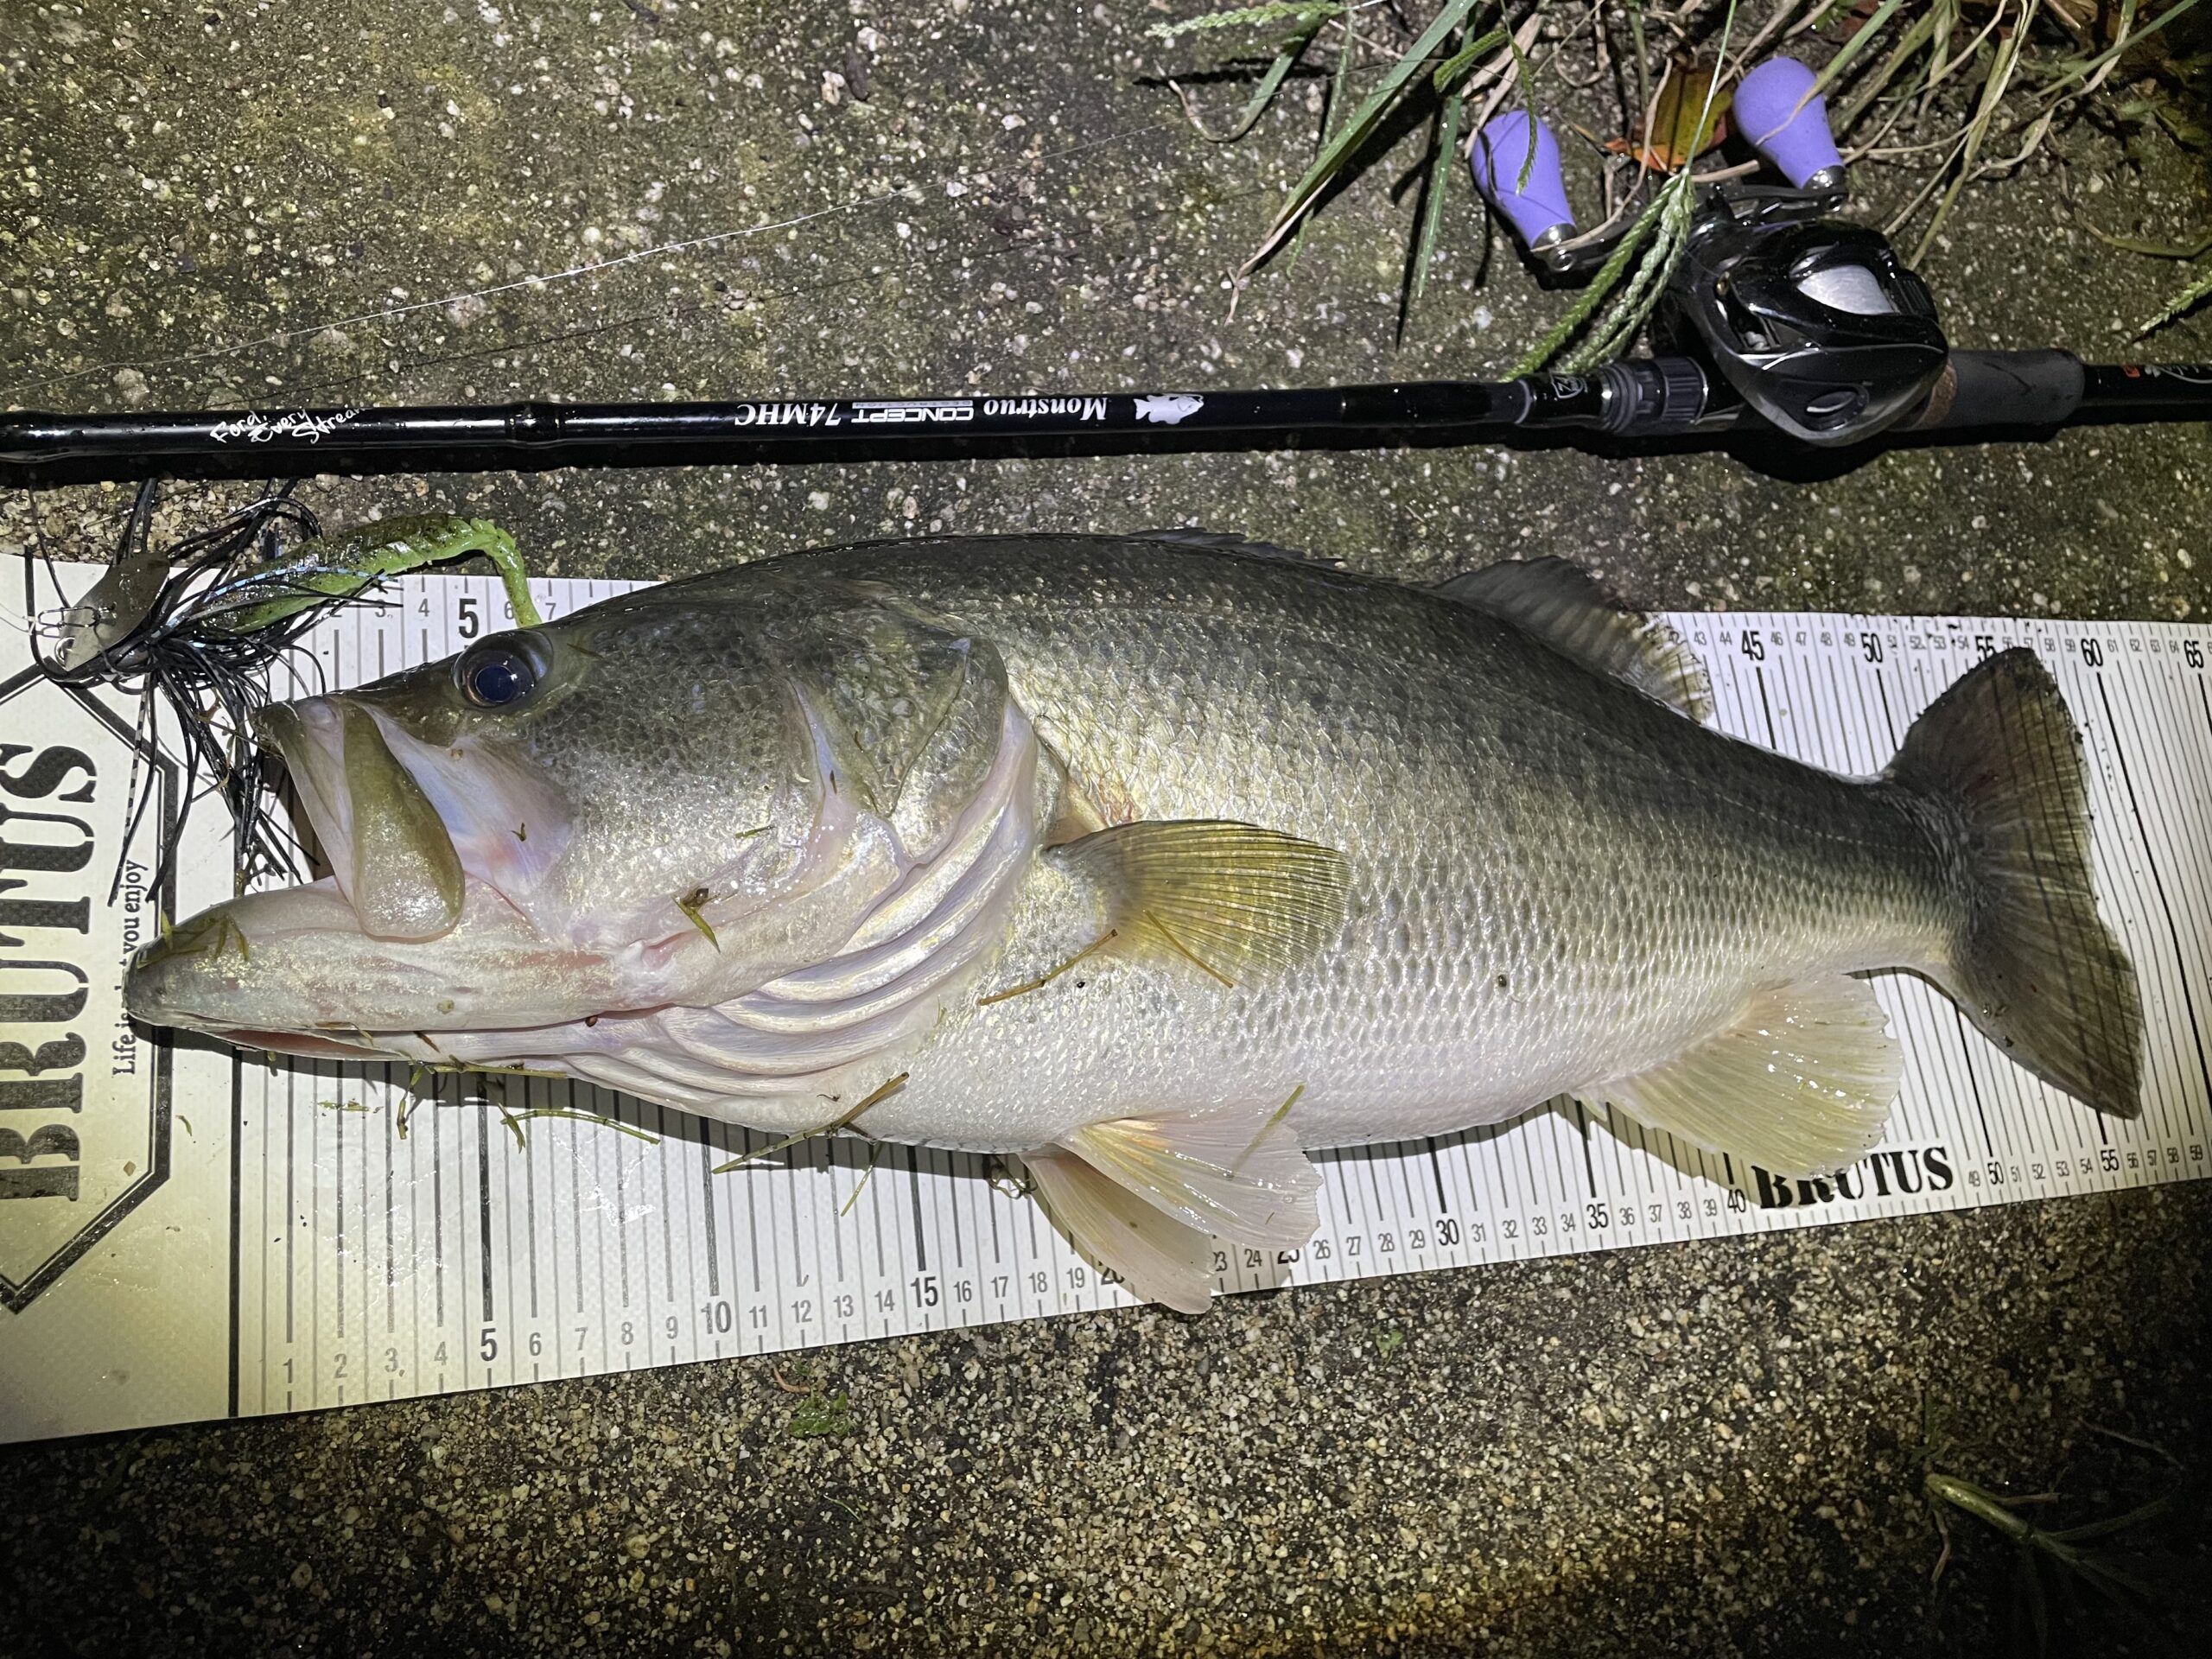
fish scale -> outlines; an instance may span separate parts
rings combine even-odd
[[[1697,728],[1616,683],[1581,671],[1488,617],[1427,594],[1292,562],[1145,541],[1027,538],[842,550],[799,561],[840,577],[881,582],[993,640],[1007,656],[1013,690],[1075,775],[1135,818],[1230,817],[1281,829],[1346,851],[1354,880],[1346,934],[1313,970],[1277,986],[1224,991],[1171,965],[1118,966],[1085,988],[960,1014],[905,1090],[871,1119],[874,1133],[1008,1151],[1058,1138],[1075,1115],[1117,1117],[1184,1104],[1193,1070],[1220,1079],[1202,1098],[1250,1103],[1304,1085],[1290,1122],[1312,1147],[1449,1132],[1517,1113],[1553,1093],[1662,1059],[1739,1004],[1748,973],[1924,963],[1938,947],[1942,880],[1919,836],[1890,808],[1761,750]],[[1013,930],[1041,941],[1005,964],[1009,982],[1049,967],[1073,937],[1033,918]],[[1497,849],[1526,847],[1535,824],[1586,826],[1548,842],[1543,858],[1509,868]],[[1024,1098],[1007,1098],[1001,1055],[1025,1056]],[[704,603],[743,571],[690,583]],[[1385,901],[1419,943],[1397,950]]]

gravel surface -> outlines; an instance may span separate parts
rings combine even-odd
[[[2005,1547],[1965,1522],[1941,1589],[1920,1478],[1929,1460],[2007,1491],[2062,1491],[2054,1515],[2083,1520],[2167,1490],[2173,1471],[2109,1428],[2174,1452],[2202,1491],[2209,1190],[2196,1187],[1237,1299],[1197,1322],[1149,1310],[858,1345],[793,1362],[755,1361],[0,1452],[0,1531],[16,1583],[0,1650],[177,1652],[1976,1652],[2002,1646],[2017,1609]],[[753,3],[60,5],[10,0],[0,22],[0,404],[111,408],[486,398],[1288,384],[1501,372],[1557,308],[1459,199],[1423,305],[1395,345],[1409,200],[1376,168],[1230,308],[1222,274],[1253,245],[1312,139],[1320,84],[1304,79],[1245,143],[1206,145],[1149,78],[1211,60],[1144,39],[1159,6]],[[334,523],[439,505],[498,518],[550,573],[666,575],[855,535],[1206,524],[1421,580],[1515,552],[1579,557],[1643,603],[2202,619],[2212,599],[2212,433],[2200,426],[2082,430],[2047,444],[1898,452],[1843,470],[1709,454],[1608,459],[1542,447],[312,480],[307,493]],[[2081,126],[2008,180],[1974,187],[1922,266],[1961,346],[2060,346],[2107,359],[2177,283],[2176,267],[2121,257],[2091,232],[2183,240],[2212,208],[2202,158]],[[0,498],[0,547],[105,548],[128,492],[90,486]],[[2168,1526],[2184,1609],[2204,1582],[2201,1526]],[[2212,357],[2202,319],[2161,336],[2162,355]],[[2137,1644],[2135,1623],[2101,1620],[2101,1651]],[[1869,175],[1878,199],[1911,194],[1919,176]],[[1196,87],[1217,122],[1243,91]]]

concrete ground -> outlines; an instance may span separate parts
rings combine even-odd
[[[0,1452],[0,1529],[13,1583],[0,1649],[108,1653],[456,1651],[1976,1652],[2004,1643],[2016,1608],[2005,1548],[1976,1531],[1930,1589],[1940,1541],[1918,1495],[1931,1404],[1940,1465],[2013,1492],[2059,1488],[2067,1519],[2107,1512],[2172,1484],[2169,1468],[2106,1428],[2171,1450],[2202,1490],[2209,1192],[2203,1187],[1241,1299],[1195,1322],[1148,1310],[831,1350],[820,1369],[853,1402],[851,1435],[798,1439],[766,1360]],[[1498,373],[1557,310],[1460,198],[1405,344],[1393,344],[1409,199],[1391,200],[1395,158],[1350,190],[1230,308],[1221,274],[1250,248],[1312,140],[1319,86],[1302,80],[1243,144],[1205,144],[1150,78],[1211,61],[1142,31],[1198,5],[657,3],[65,4],[15,0],[0,16],[0,404],[63,408],[1007,388],[1186,387]],[[498,518],[549,572],[665,575],[858,535],[1207,524],[1424,579],[1511,552],[1578,557],[1643,603],[2202,619],[2212,600],[2212,434],[2202,426],[2080,430],[2048,443],[1893,453],[1832,476],[1783,478],[1721,455],[1598,459],[1566,450],[1431,450],[315,480],[308,494],[332,522],[442,505]],[[2091,234],[2188,239],[2212,213],[2202,157],[2082,124],[2011,177],[1974,186],[1922,265],[1959,346],[2054,345],[2108,359],[2181,278]],[[86,486],[0,503],[0,543],[103,550],[128,493]],[[2158,1609],[2090,1627],[2107,1649],[2157,1650]],[[2201,1509],[2162,1539],[2202,1586]],[[2159,355],[2212,357],[2203,318],[2161,336]],[[1878,200],[1911,194],[1918,175],[1869,174]],[[1220,122],[1243,88],[1197,89]]]

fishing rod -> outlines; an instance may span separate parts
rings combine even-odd
[[[1836,220],[1847,179],[1810,68],[1777,57],[1747,73],[1733,99],[1737,124],[1788,185],[1706,186],[1659,313],[1659,331],[1681,348],[1573,373],[1539,373],[1503,381],[1424,381],[1312,388],[901,397],[753,398],[730,401],[302,408],[117,414],[0,413],[0,474],[30,483],[188,474],[276,479],[310,470],[462,470],[496,465],[648,465],[870,460],[950,454],[1067,454],[1416,442],[1465,443],[1559,434],[1617,445],[1749,433],[1816,449],[2050,433],[2075,424],[2212,420],[2212,364],[2087,364],[2066,351],[1952,351],[1927,289],[1878,232]],[[1587,276],[1611,248],[1576,247],[1556,138],[1542,122],[1516,110],[1492,119],[1468,148],[1476,184],[1541,268],[1556,276]]]
[[[410,471],[467,470],[491,457],[542,458],[550,465],[587,450],[599,464],[668,465],[670,450],[697,463],[892,459],[938,453],[1108,452],[1131,442],[1169,448],[1227,448],[1215,440],[1429,435],[1469,444],[1524,434],[1579,433],[1631,441],[1710,435],[1777,424],[1700,357],[1679,354],[1620,359],[1584,373],[1542,373],[1501,382],[1427,381],[1300,389],[680,403],[553,403],[79,415],[28,412],[0,415],[0,468],[67,474],[73,481],[143,475],[146,468],[189,474],[194,461],[222,461],[221,475],[275,479],[382,460],[404,460]],[[2088,365],[2065,351],[1944,352],[1923,396],[1877,429],[1853,418],[1802,441],[1832,448],[1884,435],[1967,437],[2097,423],[2212,420],[2212,364]],[[1888,401],[1878,382],[1838,395],[1868,409]]]

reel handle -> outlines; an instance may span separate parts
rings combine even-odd
[[[1734,95],[1733,109],[1739,129],[1760,156],[1799,189],[1814,192],[1841,191],[1846,181],[1845,167],[1829,127],[1825,99],[1815,92],[1816,79],[1809,67],[1794,59],[1777,56],[1760,64],[1744,77]]]
[[[1554,271],[1568,270],[1575,262],[1562,246],[1574,230],[1573,213],[1566,192],[1558,141],[1548,124],[1516,109],[1498,115],[1484,126],[1469,149],[1475,186],[1511,226],[1530,254]]]

